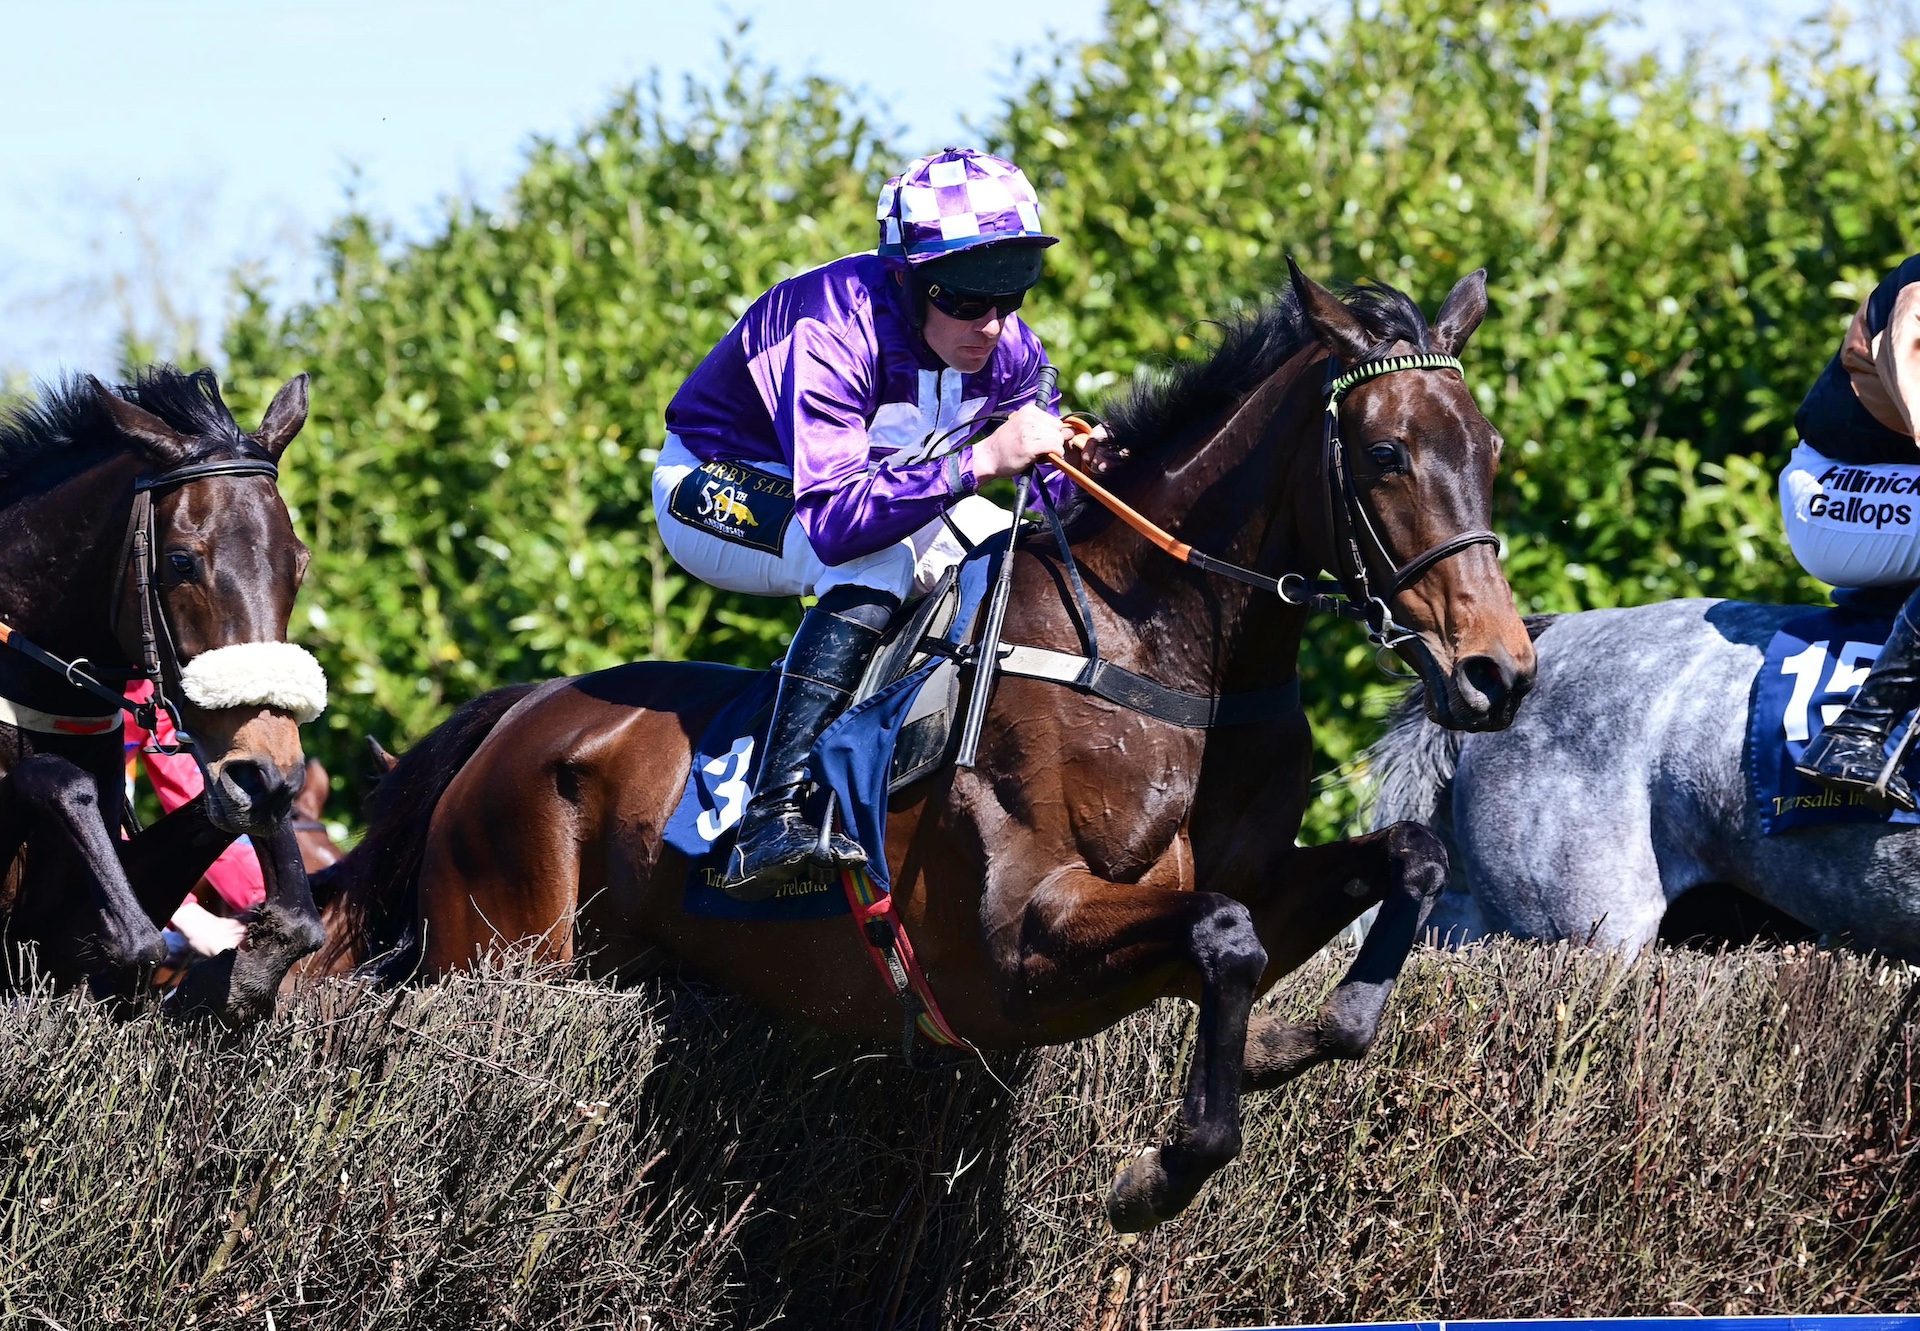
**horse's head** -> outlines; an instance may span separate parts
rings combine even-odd
[[[288,814],[306,774],[298,727],[325,706],[325,680],[311,656],[285,640],[293,603],[309,560],[277,488],[275,466],[307,417],[307,378],[299,375],[279,391],[256,431],[245,433],[232,421],[210,372],[154,371],[118,394],[93,385],[115,431],[144,456],[116,619],[117,636],[134,661],[143,661],[150,640],[160,662],[163,688],[177,703],[206,770],[210,820],[233,833],[259,833]]]
[[[1502,439],[1479,409],[1461,374],[1452,368],[1416,367],[1362,379],[1338,399],[1336,425],[1352,502],[1335,494],[1333,543],[1355,550],[1367,585],[1410,633],[1393,644],[1425,685],[1427,713],[1438,723],[1459,730],[1494,730],[1508,725],[1533,681],[1534,648],[1512,599],[1491,533],[1491,492]],[[1485,273],[1478,270],[1455,285],[1430,330],[1405,298],[1387,288],[1363,289],[1344,302],[1303,275],[1290,261],[1294,290],[1314,335],[1350,370],[1398,356],[1457,356],[1486,312]],[[1329,568],[1343,567],[1338,550]]]

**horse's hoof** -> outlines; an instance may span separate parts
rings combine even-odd
[[[1168,1181],[1157,1149],[1150,1149],[1141,1156],[1125,1163],[1110,1189],[1106,1208],[1110,1224],[1119,1233],[1142,1233],[1152,1228],[1163,1220],[1154,1199],[1164,1195]]]

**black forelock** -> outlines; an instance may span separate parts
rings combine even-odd
[[[72,374],[51,385],[43,385],[37,397],[0,413],[0,491],[32,468],[55,454],[70,456],[76,462],[125,447],[87,377]],[[169,365],[155,365],[139,371],[133,383],[115,386],[115,394],[153,414],[175,431],[202,441],[208,449],[246,444],[246,436],[221,398],[217,380],[210,369],[186,372]]]
[[[1407,342],[1420,352],[1432,352],[1430,329],[1424,314],[1412,298],[1396,288],[1382,283],[1367,281],[1349,286],[1340,292],[1341,299],[1378,340],[1385,343]]]
[[[247,438],[221,396],[217,379],[212,370],[204,368],[188,373],[169,365],[155,365],[139,371],[133,383],[117,386],[116,394],[152,413],[175,431],[215,444],[243,444]]]

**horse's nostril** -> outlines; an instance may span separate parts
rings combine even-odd
[[[1490,710],[1497,707],[1512,691],[1516,683],[1515,672],[1508,666],[1490,656],[1477,655],[1462,659],[1457,668],[1457,679],[1462,695],[1470,700],[1477,700]]]
[[[246,799],[250,807],[263,814],[276,817],[289,812],[301,782],[289,779],[272,766],[253,759],[233,759],[226,764],[222,774]]]

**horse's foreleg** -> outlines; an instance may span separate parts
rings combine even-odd
[[[213,827],[206,815],[204,792],[160,818],[131,839],[116,842],[116,848],[131,889],[147,917],[158,925],[164,926],[212,864],[233,840],[233,835]],[[142,969],[121,967],[93,974],[89,984],[96,997],[132,997],[149,985],[151,977]]]
[[[215,829],[206,816],[206,797],[204,792],[166,814],[131,839],[120,841],[117,847],[130,887],[149,919],[164,926],[216,859],[234,841],[234,834]]]
[[[181,985],[175,1001],[177,1009],[185,1013],[205,1012],[235,1026],[272,1016],[281,983],[296,962],[318,949],[326,939],[289,818],[282,818],[267,831],[251,838],[261,866],[265,893],[263,903],[246,917],[247,933],[239,948],[195,965]]]
[[[1269,897],[1271,911],[1278,912],[1284,902],[1288,950],[1301,959],[1317,950],[1369,906],[1378,902],[1381,910],[1352,964],[1314,1019],[1294,1024],[1267,1013],[1252,1022],[1246,1049],[1244,1087],[1270,1090],[1327,1059],[1360,1057],[1372,1045],[1394,984],[1447,879],[1448,859],[1439,839],[1422,825],[1404,822],[1347,841],[1300,849],[1282,866],[1282,877]],[[1270,913],[1254,903],[1255,921]]]
[[[1237,1155],[1240,1148],[1240,1089],[1250,1010],[1268,961],[1246,907],[1226,896],[1111,883],[1083,871],[1066,871],[1041,888],[1029,908],[1021,938],[1022,974],[1027,1000],[1040,1004],[1063,1000],[1073,1004],[1168,994],[1197,996],[1199,1010],[1196,1044],[1176,1125],[1164,1145],[1128,1163],[1114,1183],[1106,1206],[1113,1227],[1124,1232],[1142,1231],[1182,1211],[1210,1175]]]
[[[0,780],[0,808],[6,809],[8,826],[0,841],[19,839],[28,847],[28,876],[22,896],[67,888],[76,872],[92,891],[92,913],[97,920],[102,960],[113,966],[153,965],[165,957],[165,947],[157,925],[142,908],[124,871],[101,805],[100,788],[94,777],[67,759],[48,754],[31,756]],[[48,902],[44,908],[60,914],[60,902]],[[39,857],[32,852],[36,844],[43,849]]]

